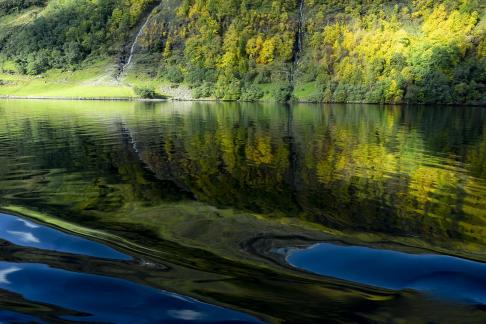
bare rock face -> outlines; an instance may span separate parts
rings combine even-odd
[[[195,99],[192,94],[192,90],[185,86],[181,85],[166,85],[159,88],[159,92],[164,95],[171,98],[173,100],[193,100]]]

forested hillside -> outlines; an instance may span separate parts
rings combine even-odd
[[[91,55],[114,55],[119,52],[130,35],[130,31],[137,23],[146,8],[154,1],[152,0],[38,0],[0,0],[0,15],[1,19],[0,42],[4,70],[12,72],[34,75],[42,73],[49,69],[55,68],[66,69],[75,69],[86,59]]]
[[[304,59],[300,63],[299,83],[316,82],[316,99],[327,101],[364,101],[369,102],[476,103],[486,103],[486,31],[485,0],[461,0],[434,1],[430,0],[400,1],[327,1],[319,0],[309,6],[309,19],[306,24],[307,35]]]
[[[486,104],[486,2],[482,0],[406,0],[402,1],[368,0],[152,0],[0,0],[0,65],[4,73],[38,75],[52,69],[79,70],[100,59],[107,59],[114,66],[126,62],[127,51],[144,21],[149,18],[137,41],[133,63],[123,77],[127,83],[150,79],[152,85],[170,84],[190,89],[195,98],[208,97],[231,100],[291,100],[333,102]]]

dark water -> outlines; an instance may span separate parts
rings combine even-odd
[[[130,260],[130,257],[104,245],[76,236],[63,233],[63,232],[14,216],[0,213],[0,238],[7,241],[20,246],[30,247],[34,248],[68,253],[82,255],[119,260]]]
[[[412,289],[429,293],[439,297],[475,304],[486,304],[486,264],[443,255],[423,254],[411,254],[389,250],[375,249],[364,247],[338,245],[326,243],[320,243],[307,249],[292,251],[287,258],[289,263],[295,267],[307,270],[317,274],[333,277],[348,281],[395,290]]]
[[[249,316],[222,308],[202,303],[192,299],[135,284],[128,281],[105,277],[56,269],[40,264],[24,264],[5,262],[0,262],[0,288],[21,295],[26,299],[34,302],[48,304],[77,312],[77,314],[61,316],[61,319],[76,321],[96,322],[139,323],[170,322],[185,322],[210,323],[214,322],[255,323],[260,322]],[[22,320],[22,315],[17,318]]]
[[[190,319],[205,321],[225,320],[281,322],[485,322],[484,265],[486,258],[486,110],[480,108],[347,106],[172,103],[149,104],[96,102],[0,101],[0,209],[0,268],[8,284],[0,283],[0,321],[50,321],[64,320],[148,322]],[[274,251],[292,251],[302,248],[287,258]],[[304,263],[294,262],[299,255]]]
[[[46,264],[7,262],[0,262],[0,289],[17,294],[32,302],[53,305],[69,311],[73,314],[56,317],[63,320],[94,322],[139,323],[168,322],[189,322],[205,323],[212,322],[257,323],[261,321],[245,314],[206,304],[193,299],[116,278],[80,272],[75,272],[51,267]],[[130,257],[102,244],[79,237],[66,234],[61,231],[27,221],[19,217],[0,213],[0,239],[19,245],[49,251],[61,251],[70,254],[71,262],[82,262],[89,265],[90,259],[77,259],[80,254],[98,258],[130,261],[134,261]],[[30,322],[43,320],[25,314],[9,312],[0,313],[0,318],[13,322]]]

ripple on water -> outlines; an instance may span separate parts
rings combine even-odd
[[[133,258],[114,249],[105,245],[67,233],[14,216],[0,213],[0,238],[20,246],[30,247],[39,249],[83,255],[101,258],[120,260],[132,260]]]
[[[0,288],[19,294],[30,301],[51,305],[79,312],[83,315],[76,316],[63,316],[64,320],[91,322],[132,323],[175,322],[213,323],[217,322],[250,323],[259,323],[260,321],[246,314],[198,301],[191,298],[136,284],[129,281],[102,276],[73,272],[57,269],[41,264],[24,264],[5,262],[0,262]],[[31,317],[21,314],[5,314],[0,312],[0,319],[6,316],[17,320]]]
[[[165,322],[190,322],[201,323],[209,322],[260,323],[258,319],[240,312],[201,302],[192,298],[138,284],[127,280],[101,275],[70,271],[53,267],[46,264],[32,263],[23,263],[0,261],[0,289],[19,295],[30,303],[38,303],[42,305],[52,305],[78,315],[64,316],[60,319],[91,322],[142,323]],[[116,262],[132,260],[133,258],[106,245],[60,231],[16,216],[0,213],[0,238],[16,245],[43,250],[61,252],[92,257],[110,259]],[[19,322],[43,322],[31,314],[24,314],[13,311],[0,310],[0,321]],[[90,263],[89,258],[82,261]],[[70,262],[77,262],[73,258]]]
[[[430,294],[442,298],[474,304],[486,304],[486,264],[451,256],[434,254],[414,254],[366,247],[339,245],[327,243],[320,243],[305,249],[292,249],[287,256],[287,262],[294,267],[317,274],[336,278],[361,284],[394,290],[412,289]]]

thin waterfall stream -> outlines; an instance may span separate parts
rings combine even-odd
[[[154,13],[160,5],[161,4],[159,4],[152,9],[145,19],[144,23],[142,24],[137,33],[135,38],[134,39],[130,48],[128,59],[123,64],[119,70],[116,79],[120,79],[124,74],[133,61],[133,58],[137,48],[137,45],[145,30],[148,24],[154,15]]]
[[[296,59],[294,62],[296,63],[300,57],[300,53],[302,49],[303,42],[303,38],[304,18],[304,11],[303,13],[305,0],[300,0],[299,11],[298,33],[297,36],[297,46]]]
[[[304,12],[305,0],[299,0],[299,8],[298,17],[297,32],[294,52],[289,79],[292,92],[295,87],[295,75],[297,68],[298,62],[299,62],[303,46],[304,28],[304,19],[305,21]]]

